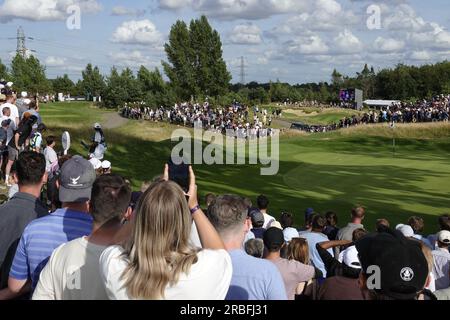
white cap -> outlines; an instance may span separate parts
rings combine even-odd
[[[25,98],[28,96],[28,93],[24,91],[22,93],[21,91],[21,95],[24,99]]]
[[[0,89],[2,89],[6,87],[4,85],[0,83]]]
[[[356,248],[356,246],[352,246],[348,248],[343,252],[343,263],[347,266],[356,269],[361,269],[361,264],[358,257],[358,252]]]
[[[402,224],[396,226],[396,230],[400,231],[405,237],[409,238],[414,236],[414,231],[411,226]]]
[[[13,82],[9,82],[5,84],[7,85],[6,86],[10,88],[13,86]]]
[[[93,166],[95,170],[97,170],[101,168],[102,166],[102,162],[98,159],[94,157],[89,160],[89,161]]]
[[[450,245],[450,231],[445,230],[438,232],[438,241],[445,244]]]
[[[101,164],[101,165],[103,169],[107,169],[111,168],[111,162],[107,160],[104,160]]]
[[[298,231],[294,228],[287,228],[283,230],[284,238],[285,242],[289,242],[294,238],[298,238],[299,236],[299,235]]]
[[[267,228],[275,227],[281,230],[283,230],[282,226],[281,226],[280,222],[276,221],[273,221],[269,227]]]
[[[101,125],[99,123],[95,123],[94,126],[95,129],[101,129]]]

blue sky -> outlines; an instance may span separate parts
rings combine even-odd
[[[377,70],[400,63],[419,65],[445,60],[450,56],[450,19],[447,13],[449,6],[448,0],[419,1],[415,0],[182,0],[135,0],[131,1],[79,0],[0,0],[0,59],[8,65],[16,48],[15,36],[19,25],[23,27],[27,36],[35,39],[27,41],[27,46],[47,67],[47,73],[50,78],[66,73],[75,80],[82,76],[80,72],[88,62],[98,65],[105,74],[109,73],[111,66],[137,68],[142,64],[149,68],[160,67],[160,61],[166,58],[163,49],[171,26],[178,18],[188,21],[203,14],[207,15],[211,23],[221,34],[225,59],[233,76],[233,82],[239,82],[240,57],[245,56],[246,80],[264,82],[277,79],[292,83],[329,81],[331,72],[335,67],[342,73],[351,75],[360,70],[366,62]],[[81,30],[69,30],[66,25],[67,7],[72,5],[80,8]],[[368,27],[367,22],[371,14],[366,13],[369,6],[380,12],[380,28]]]

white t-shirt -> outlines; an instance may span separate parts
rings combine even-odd
[[[106,247],[89,243],[85,237],[83,237],[62,245],[55,250],[46,266],[41,272],[38,284],[31,299],[36,300],[106,300],[108,299],[100,273],[99,264],[99,258]]]
[[[271,224],[277,220],[272,216],[266,213],[262,214],[264,215],[264,223],[263,227],[264,229],[268,229]]]
[[[198,253],[198,262],[191,266],[189,274],[181,274],[178,282],[173,286],[168,286],[165,291],[165,300],[224,300],[228,291],[231,282],[232,272],[232,263],[229,254],[224,250],[203,250]],[[124,281],[121,277],[128,264],[128,260],[123,255],[124,249],[119,246],[112,246],[104,251],[100,259],[100,273],[105,285],[108,297],[112,300],[134,300],[132,297],[128,296],[126,288],[124,288]]]
[[[54,166],[58,161],[58,157],[54,149],[50,147],[46,147],[44,151],[44,154],[46,162],[46,171],[49,172],[51,171],[52,166]]]
[[[10,108],[11,113],[10,117],[15,123],[17,127],[18,123],[16,122],[17,120],[15,119],[19,118],[19,114],[17,106],[13,104],[9,103],[5,103],[0,106],[1,114],[3,117],[3,108],[8,107]]]

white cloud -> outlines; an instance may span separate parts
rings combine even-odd
[[[253,45],[257,45],[262,42],[261,33],[261,29],[257,25],[251,24],[245,24],[241,25],[236,25],[231,33],[230,38],[231,43],[236,44]]]
[[[59,57],[53,56],[48,56],[45,61],[45,65],[49,67],[55,67],[64,66],[66,63],[66,58]]]
[[[110,13],[114,16],[133,16],[140,17],[146,14],[146,10],[135,9],[131,8],[127,8],[123,6],[116,6],[112,8],[112,13]]]
[[[421,61],[429,60],[432,58],[430,53],[428,51],[424,50],[425,51],[414,51],[411,53],[409,58],[412,60],[416,60]]]
[[[423,18],[417,15],[414,9],[410,6],[406,4],[401,4],[388,11],[393,13],[382,20],[385,28],[389,30],[402,30],[410,32],[417,32],[430,31],[432,28],[430,24],[426,22]]]
[[[308,9],[290,17],[282,24],[272,29],[269,33],[272,37],[276,38],[281,34],[302,34],[306,31],[329,31],[342,30],[345,26],[354,25],[360,21],[360,20],[351,10],[343,9],[339,2],[332,0],[318,0],[308,4]]]
[[[111,53],[110,56],[114,63],[119,66],[132,67],[140,67],[141,65],[148,66],[156,66],[157,64],[155,60],[148,56],[145,56],[142,52],[138,50],[133,50],[135,51],[125,52]]]
[[[95,0],[41,0],[37,1],[23,0],[5,0],[3,4],[0,7],[0,22],[7,22],[16,19],[22,19],[34,21],[48,21],[63,20],[67,18],[70,14],[67,13],[67,8],[72,5],[78,5],[80,8],[82,13],[96,13],[101,11],[101,5]]]
[[[378,52],[383,52],[387,53],[392,52],[397,52],[401,50],[405,47],[405,42],[401,40],[397,40],[392,38],[388,38],[378,37],[374,42],[374,49]]]
[[[188,7],[198,12],[204,13],[211,17],[227,20],[242,19],[255,20],[267,18],[275,15],[296,12],[307,9],[312,0],[159,0],[159,4],[160,8],[168,10],[180,10]]]
[[[269,59],[265,57],[258,57],[256,61],[256,64],[261,65],[267,65],[269,63]]]
[[[143,20],[134,20],[125,22],[117,28],[113,34],[112,39],[113,42],[125,44],[152,45],[160,44],[162,40],[161,33],[157,30],[155,26],[150,20],[147,19]]]
[[[328,52],[329,48],[325,42],[317,35],[313,35],[306,37],[301,37],[287,43],[287,51],[292,54],[301,54],[308,55],[323,54]]]
[[[361,41],[350,31],[346,29],[342,32],[339,33],[338,36],[334,38],[334,42],[335,48],[338,53],[348,54],[352,53],[356,53],[360,52],[363,48],[363,45]]]

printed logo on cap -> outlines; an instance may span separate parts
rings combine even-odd
[[[403,268],[400,273],[400,276],[403,281],[408,282],[412,281],[414,277],[414,272],[411,268],[407,267],[405,268]]]
[[[78,182],[80,180],[81,176],[77,178],[71,178],[69,179],[73,182],[70,184],[69,185],[69,186],[74,187],[75,187],[79,185]]]

